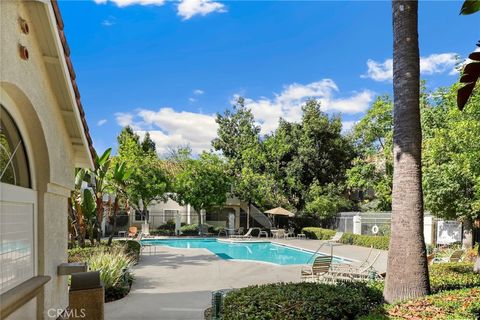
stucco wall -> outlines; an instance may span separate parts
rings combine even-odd
[[[45,287],[44,293],[38,296],[37,301],[38,318],[48,318],[47,310],[51,308],[62,309],[68,306],[67,280],[65,276],[56,276],[57,265],[67,260],[67,199],[74,182],[74,158],[73,149],[65,127],[60,107],[52,89],[53,82],[48,76],[44,58],[39,48],[38,29],[31,22],[36,9],[32,10],[33,6],[45,6],[36,2],[8,1],[1,0],[0,5],[1,18],[0,23],[1,44],[0,49],[0,101],[12,115],[19,126],[27,147],[27,152],[31,165],[34,184],[32,188],[38,191],[37,215],[37,269],[39,275],[49,275],[53,278]],[[30,33],[26,35],[21,33],[18,21],[19,16],[30,22]],[[28,47],[30,57],[28,61],[22,60],[19,56],[18,44]]]

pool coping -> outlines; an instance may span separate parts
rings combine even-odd
[[[240,240],[224,238],[218,238],[212,237],[208,238],[196,237],[184,237],[180,238],[174,237],[168,238],[154,238],[142,239],[142,241],[157,240],[169,240],[173,239],[178,240],[214,240],[218,242],[225,243],[235,244],[248,243],[269,243],[280,246],[286,247],[300,251],[315,254],[321,253],[323,255],[329,255],[327,254],[296,246],[286,244],[270,240]],[[270,262],[256,260],[238,259],[225,259],[219,256],[215,253],[206,248],[187,248],[175,247],[167,245],[161,245],[161,247],[165,247],[183,250],[187,250],[198,249],[205,250],[221,260],[240,262],[248,262],[261,263],[284,267],[288,266],[301,265],[310,265],[308,264],[299,264],[283,265]],[[344,261],[343,263],[356,263],[360,262],[359,260],[342,256],[334,255],[333,254],[333,258],[337,258]]]

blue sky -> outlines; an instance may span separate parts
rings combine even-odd
[[[60,5],[85,110],[95,146],[100,151],[116,144],[115,138],[123,125],[129,124],[141,134],[149,130],[161,154],[170,146],[189,143],[195,152],[208,149],[216,131],[214,115],[230,107],[235,95],[244,96],[265,133],[275,129],[279,116],[295,122],[301,117],[300,107],[306,99],[312,97],[320,100],[325,111],[331,114],[341,114],[346,129],[359,119],[377,95],[391,92],[391,58],[392,52],[391,5],[390,1],[295,1],[239,1],[187,0],[168,2],[161,0],[89,0],[85,1],[61,1]],[[480,36],[480,15],[459,16],[460,1],[420,1],[419,28],[422,63],[422,76],[431,88],[452,84],[459,75],[453,71],[457,55],[464,59],[473,49]]]

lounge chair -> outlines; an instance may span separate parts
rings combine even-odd
[[[259,228],[253,227],[255,228],[250,228],[245,235],[231,235],[230,238],[241,239],[250,239],[252,238],[252,234],[253,230],[256,230],[261,231],[260,228]]]
[[[336,232],[334,236],[329,240],[326,241],[329,243],[336,243],[340,240],[343,235],[343,232]]]
[[[138,230],[138,228],[134,226],[130,226],[132,227],[129,227],[128,232],[128,237],[133,237],[137,236]]]
[[[449,257],[445,258],[437,258],[433,259],[433,263],[456,262],[460,262],[462,258],[464,251],[462,250],[455,250]]]
[[[312,265],[307,268],[302,268],[301,275],[302,281],[316,281],[320,280],[328,274],[331,268],[332,264],[332,255],[328,256],[317,256],[314,261]]]
[[[368,258],[359,265],[341,264],[335,265],[330,269],[329,275],[334,282],[341,281],[355,281],[378,280],[382,280],[383,278],[376,270],[373,266],[381,254],[379,251],[373,259],[374,260],[369,261]]]

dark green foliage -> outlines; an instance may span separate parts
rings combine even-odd
[[[181,229],[182,235],[189,236],[198,236],[199,234],[199,228],[198,224],[188,224],[190,225],[185,225],[181,227]],[[203,224],[203,226],[208,228],[208,232],[213,234],[217,234],[219,230],[218,227],[213,226],[208,224]]]
[[[304,233],[305,234],[307,238],[311,239],[324,240],[328,240],[332,238],[335,235],[336,231],[328,229],[325,229],[313,227],[307,227],[302,229],[302,233]]]
[[[480,274],[473,272],[473,263],[438,263],[430,266],[429,270],[430,272],[430,280],[433,293],[434,292],[474,287],[480,287]]]
[[[280,283],[267,285],[255,286],[235,290],[227,294],[224,303],[222,319],[235,320],[246,319],[257,320],[279,319],[277,320],[290,319],[314,320],[321,319],[354,319],[361,315],[367,314],[371,309],[380,305],[383,299],[381,292],[364,284],[352,283],[335,285],[308,283]]]

